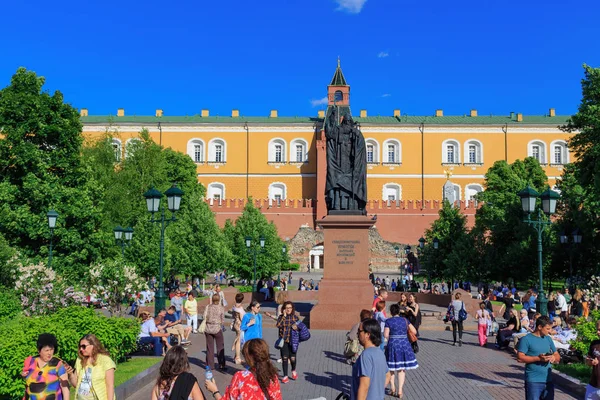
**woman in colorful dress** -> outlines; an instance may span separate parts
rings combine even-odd
[[[34,357],[30,356],[24,362],[22,375],[26,383],[26,398],[33,400],[43,400],[47,399],[62,400],[68,400],[70,396],[68,378],[64,362],[53,356],[58,348],[56,337],[52,334],[44,333],[38,336],[37,344],[38,356]]]
[[[177,345],[172,347],[167,353],[159,369],[159,376],[156,384],[152,390],[152,400],[204,400],[205,398],[198,384],[196,377],[189,372],[190,366],[186,350],[181,346]]]
[[[407,336],[408,329],[416,335],[416,330],[405,317],[400,316],[400,306],[394,303],[390,308],[391,317],[385,321],[384,337],[389,340],[385,351],[388,368],[392,375],[390,382],[391,386],[390,395],[396,397],[403,398],[403,387],[405,383],[405,370],[418,368],[418,364],[413,350]],[[398,378],[398,391],[395,386],[396,374]]]
[[[105,348],[95,335],[91,334],[87,334],[79,341],[79,356],[75,363],[75,370],[69,366],[66,367],[70,383],[76,387],[76,400],[114,400],[115,396],[114,377],[116,365]]]
[[[239,371],[235,373],[230,384],[222,396],[214,380],[209,381],[205,380],[205,386],[212,394],[215,400],[219,400],[223,398],[227,400],[282,400],[277,370],[271,362],[270,357],[268,344],[262,339],[252,339],[245,343],[242,351],[245,361],[248,366],[247,370]]]

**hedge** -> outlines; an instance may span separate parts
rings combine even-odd
[[[21,311],[21,303],[17,295],[13,291],[5,289],[0,289],[0,323],[2,323],[6,320],[11,319],[17,316]]]
[[[24,392],[24,381],[20,375],[24,359],[28,356],[37,354],[36,344],[38,335],[42,333],[52,333],[57,337],[58,345],[57,357],[72,365],[76,361],[79,341],[85,334],[92,333],[96,335],[109,352],[115,362],[123,361],[127,355],[135,351],[137,339],[140,331],[140,325],[137,320],[121,318],[107,318],[88,308],[74,306],[63,309],[52,315],[37,317],[27,317],[20,315],[11,320],[5,321],[0,325],[0,398],[21,398]]]

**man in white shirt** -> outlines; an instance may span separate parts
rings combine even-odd
[[[560,316],[564,322],[567,318],[568,309],[568,305],[564,296],[564,293],[565,289],[562,289],[562,291],[558,291],[556,309],[561,311],[560,312]]]

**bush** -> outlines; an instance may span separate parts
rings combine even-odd
[[[132,319],[116,318],[108,318],[98,314],[94,310],[76,306],[63,309],[52,315],[36,317],[27,317],[20,315],[15,318],[0,325],[0,398],[20,398],[24,391],[24,382],[20,375],[24,359],[28,356],[37,354],[36,343],[38,335],[42,333],[53,333],[58,339],[58,350],[55,355],[73,366],[77,355],[79,341],[85,334],[94,333],[108,350],[113,360],[117,362],[124,360],[126,355],[135,351],[137,339],[140,331],[140,325],[138,321]]]
[[[21,303],[17,295],[13,291],[7,290],[0,290],[0,323],[6,319],[10,319],[13,318],[19,314],[21,309]]]
[[[575,329],[577,333],[577,338],[571,343],[574,349],[581,351],[584,355],[588,353],[589,347],[592,341],[598,339],[597,331],[596,327],[596,323],[600,318],[600,310],[594,310],[590,312],[590,317],[588,322],[585,318],[579,318]]]
[[[248,286],[242,286],[238,287],[238,291],[241,293],[252,293],[252,286],[250,285],[246,285]]]
[[[289,263],[286,268],[284,268],[285,270],[290,271],[299,271],[300,269],[300,264],[296,263]]]

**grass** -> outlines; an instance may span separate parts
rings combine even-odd
[[[560,364],[553,366],[556,370],[579,380],[583,383],[586,383],[590,381],[592,370],[592,368],[584,364],[580,363],[576,363],[572,364]]]
[[[518,311],[520,311],[523,307],[523,305],[521,304],[514,304],[514,308]],[[494,305],[501,306],[506,304],[500,301],[492,301],[493,306]]]
[[[162,361],[162,358],[158,357],[140,357],[130,359],[126,362],[118,364],[115,373],[115,387],[116,387],[137,375],[157,363]]]

